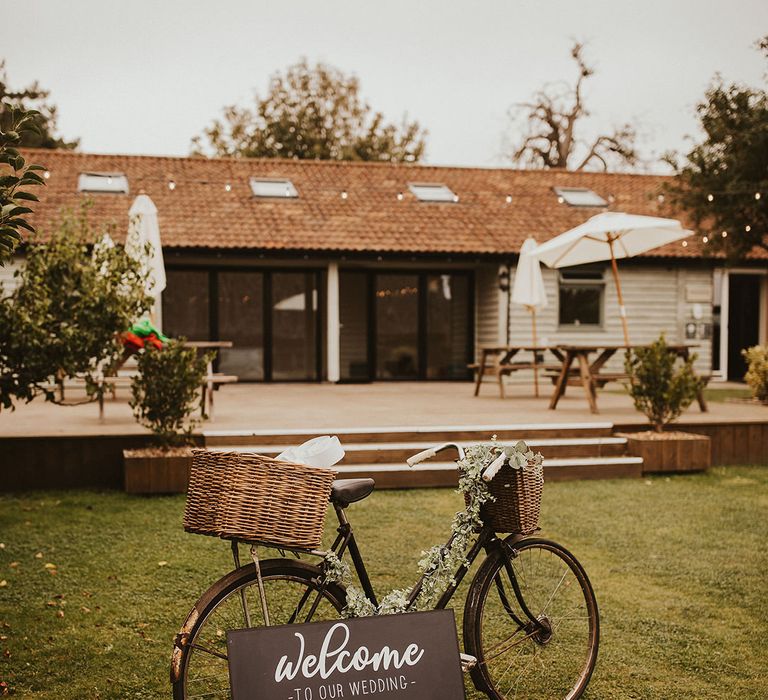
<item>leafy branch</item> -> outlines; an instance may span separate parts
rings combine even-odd
[[[0,266],[11,259],[16,249],[23,242],[22,231],[34,234],[35,230],[25,217],[33,211],[29,203],[40,201],[37,196],[26,188],[45,185],[45,181],[37,172],[46,170],[42,165],[28,164],[16,147],[20,143],[25,132],[40,132],[35,118],[40,114],[34,110],[27,110],[3,104],[3,108],[9,112],[9,128],[0,129]]]

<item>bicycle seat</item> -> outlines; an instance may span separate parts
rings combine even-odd
[[[333,481],[331,488],[330,501],[342,508],[346,508],[350,504],[364,499],[374,490],[375,484],[374,480],[370,478],[359,478],[355,479],[342,479]]]

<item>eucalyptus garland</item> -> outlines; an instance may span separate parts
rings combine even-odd
[[[534,454],[522,440],[512,447],[505,447],[493,437],[490,443],[477,444],[466,448],[464,459],[458,461],[459,477],[458,492],[465,495],[466,509],[455,514],[451,526],[452,538],[449,545],[436,545],[423,552],[418,563],[419,575],[424,577],[422,589],[413,604],[408,608],[408,599],[413,588],[395,589],[385,596],[377,607],[368,599],[360,587],[352,583],[350,567],[333,552],[327,554],[324,561],[324,573],[327,581],[345,583],[347,592],[347,604],[343,612],[347,618],[400,613],[431,609],[440,597],[454,582],[454,574],[463,565],[468,565],[466,554],[471,545],[475,533],[482,525],[480,512],[484,503],[495,500],[482,476],[489,465],[499,460],[499,466],[507,464],[514,469],[536,470],[541,475],[542,457],[540,453]]]

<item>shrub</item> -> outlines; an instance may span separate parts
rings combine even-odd
[[[158,438],[162,447],[188,442],[193,428],[199,422],[192,419],[192,414],[197,407],[198,393],[206,373],[208,356],[198,357],[196,349],[187,347],[179,340],[168,341],[161,351],[149,346],[137,356],[138,374],[131,382],[132,397],[130,403],[137,421],[151,430]]]
[[[630,378],[629,392],[637,410],[645,414],[655,430],[661,432],[664,426],[677,418],[690,405],[704,385],[704,380],[696,376],[692,367],[697,355],[692,355],[686,360],[681,360],[668,348],[663,333],[658,340],[646,347],[639,347],[628,350],[625,359],[625,369]]]
[[[0,408],[13,408],[16,401],[30,401],[42,393],[50,401],[58,403],[63,401],[50,387],[71,377],[84,377],[92,401],[103,370],[115,364],[124,351],[118,336],[149,309],[152,299],[145,294],[146,275],[142,261],[129,256],[123,247],[99,240],[104,232],[93,229],[88,220],[88,208],[85,204],[78,212],[65,214],[45,240],[32,242],[27,249],[26,264],[17,272],[18,286],[10,295],[0,298]]]
[[[748,365],[748,370],[744,378],[752,391],[754,397],[764,403],[768,403],[768,346],[755,346],[741,351]]]

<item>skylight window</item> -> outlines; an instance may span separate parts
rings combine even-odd
[[[105,193],[123,193],[127,194],[129,191],[128,178],[122,173],[89,173],[80,173],[78,180],[78,192]]]
[[[459,197],[450,188],[442,184],[413,183],[408,185],[410,190],[416,197],[419,201],[428,202],[459,202]]]
[[[585,188],[575,188],[555,187],[554,190],[558,197],[558,201],[576,207],[604,207],[608,205],[608,202],[592,190]]]
[[[298,192],[293,183],[287,179],[277,179],[257,178],[251,177],[250,184],[254,196],[264,198],[298,198]]]

